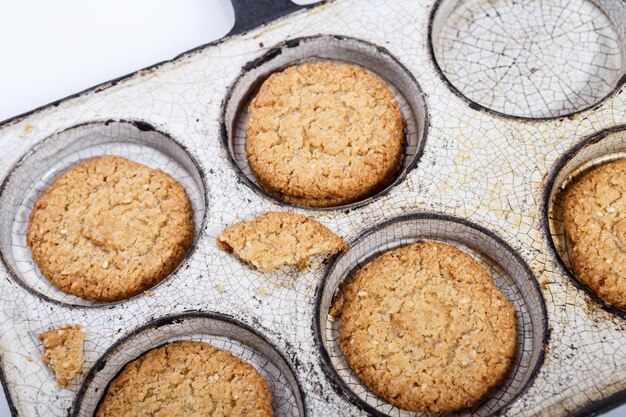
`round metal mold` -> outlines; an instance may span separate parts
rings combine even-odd
[[[543,224],[551,248],[560,266],[578,287],[582,289],[593,299],[602,305],[605,309],[626,319],[626,311],[616,307],[603,300],[583,283],[577,279],[573,272],[568,251],[572,244],[565,232],[563,217],[563,206],[568,187],[582,174],[593,168],[608,162],[626,158],[626,125],[621,125],[604,130],[584,139],[561,157],[557,162],[548,179],[544,193],[543,210]]]
[[[157,319],[135,330],[115,343],[92,367],[80,389],[69,414],[74,417],[94,416],[110,382],[118,375],[126,364],[136,359],[148,351],[168,343],[184,340],[202,341],[229,352],[254,366],[268,384],[272,397],[272,407],[275,416],[288,417],[305,417],[306,413],[303,393],[295,373],[290,364],[275,347],[254,329],[228,316],[210,313],[188,312]]]
[[[0,257],[15,280],[32,293],[46,300],[67,305],[87,307],[109,305],[113,303],[89,300],[66,293],[60,290],[43,275],[33,260],[30,249],[26,243],[26,232],[31,210],[42,191],[47,188],[58,175],[84,160],[101,155],[118,155],[154,168],[158,168],[170,174],[183,185],[192,203],[194,222],[194,242],[182,264],[193,250],[205,222],[207,202],[203,173],[199,165],[184,147],[164,132],[159,131],[146,122],[136,121],[110,120],[103,122],[92,122],[78,125],[56,133],[45,139],[19,160],[0,187],[0,204],[3,208],[0,218]]]
[[[246,64],[242,72],[230,88],[223,103],[220,120],[222,141],[231,164],[243,182],[255,191],[281,205],[290,206],[294,205],[274,197],[264,191],[250,169],[245,153],[245,130],[248,119],[248,107],[263,82],[273,73],[294,65],[325,60],[347,63],[361,67],[375,74],[384,80],[396,97],[405,121],[405,140],[401,162],[395,180],[384,189],[373,195],[357,202],[346,205],[321,208],[302,206],[297,207],[313,210],[343,210],[364,205],[383,195],[405,178],[408,172],[415,167],[423,151],[429,122],[425,98],[420,86],[409,71],[392,55],[384,48],[359,39],[332,35],[319,35],[285,41],[268,50],[264,55]]]
[[[438,214],[415,214],[393,219],[374,227],[355,240],[348,251],[337,256],[329,266],[316,295],[316,311],[314,318],[315,338],[322,355],[322,367],[335,388],[352,402],[372,415],[401,417],[408,416],[424,416],[428,414],[410,412],[393,406],[369,390],[359,379],[347,364],[339,345],[340,319],[333,318],[329,313],[332,303],[344,284],[350,282],[358,269],[374,258],[389,250],[419,241],[432,240],[454,245],[470,255],[491,275],[497,287],[516,309],[518,347],[515,359],[505,379],[485,395],[474,407],[449,414],[456,416],[490,416],[497,415],[507,409],[514,400],[523,393],[532,382],[542,363],[547,342],[547,314],[544,300],[537,281],[530,269],[521,257],[501,239],[491,232],[465,220]]]
[[[495,0],[437,0],[431,16],[429,32],[430,52],[441,75],[455,93],[470,103],[472,108],[489,110],[503,116],[540,119],[561,117],[588,109],[600,103],[617,91],[626,79],[626,17],[623,0],[523,0],[519,1]]]

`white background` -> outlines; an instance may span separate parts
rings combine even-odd
[[[75,0],[21,0],[0,2],[0,54],[2,61],[0,68],[0,120],[4,120],[100,83],[126,74],[163,60],[170,59],[184,51],[224,36],[234,24],[234,15],[230,0],[139,0],[127,1],[119,0],[97,1]],[[0,417],[10,416],[4,395],[0,393]],[[626,406],[605,415],[607,417],[626,417]],[[299,4],[312,3],[316,0],[297,0]]]

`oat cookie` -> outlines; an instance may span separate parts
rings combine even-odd
[[[38,338],[42,342],[44,349],[42,360],[54,373],[57,379],[57,383],[59,387],[68,387],[72,381],[82,372],[84,362],[83,349],[83,343],[85,335],[80,325],[66,325],[56,329],[51,329],[39,335]]]
[[[329,255],[347,249],[347,245],[343,240],[317,221],[298,214],[286,212],[267,212],[254,219],[240,222],[225,229],[216,240],[217,246],[224,251],[233,252],[237,257],[260,271],[267,272],[286,266],[304,266],[309,258],[318,255]]]
[[[57,287],[68,293],[89,299],[107,301],[123,299],[137,294],[161,281],[177,267],[191,243],[193,236],[193,221],[191,204],[183,186],[168,174],[117,156],[102,156],[84,161],[57,177],[49,188],[42,192],[31,212],[26,238],[34,260],[43,274]]]
[[[340,346],[349,365],[363,382],[375,393],[394,405],[410,411],[441,412],[456,410],[471,406],[504,377],[515,355],[517,343],[515,309],[495,286],[491,277],[470,256],[453,246],[434,242],[414,244],[390,251],[368,263],[358,271],[343,297],[340,328]]]
[[[569,255],[576,277],[604,300],[622,309],[626,309],[626,158],[601,165],[584,173],[567,188],[563,210],[563,216],[566,235],[570,242]]]
[[[271,194],[296,204],[312,206],[332,206],[351,203],[370,196],[386,186],[393,180],[398,168],[404,140],[404,120],[394,95],[380,78],[360,67],[325,61],[297,65],[271,75],[263,84],[248,108],[249,118],[246,128],[246,155],[251,169],[261,186]]]
[[[272,416],[271,395],[266,382],[254,367],[229,353],[202,342],[182,341],[165,345],[152,350],[125,366],[121,372],[110,384],[96,413],[96,417],[139,416],[210,416],[214,417],[239,416],[261,417]]]

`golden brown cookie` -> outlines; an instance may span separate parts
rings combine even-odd
[[[349,365],[360,379],[375,393],[394,405],[410,411],[443,412],[470,407],[505,376],[516,353],[516,321],[514,308],[495,286],[491,277],[468,255],[455,247],[440,243],[427,242],[414,244],[390,251],[368,263],[358,271],[343,297],[340,328],[340,346]]]
[[[152,350],[125,366],[119,375],[111,382],[97,411],[96,417],[139,416],[210,416],[214,417],[239,416],[259,417],[272,416],[271,395],[266,382],[253,366],[237,358],[230,353],[201,342],[183,341],[165,345]]]
[[[44,352],[42,358],[43,362],[54,372],[59,387],[68,387],[71,381],[75,379],[82,371],[84,362],[83,349],[83,343],[85,336],[80,325],[68,325],[55,329],[51,329],[37,336],[44,346]]]
[[[216,240],[217,246],[224,251],[232,252],[240,259],[263,272],[268,272],[286,266],[304,266],[309,258],[318,255],[329,255],[347,249],[347,245],[343,240],[317,221],[298,214],[286,212],[267,212],[254,219],[240,222],[225,229]]]
[[[90,299],[103,301],[120,300],[137,294],[161,281],[177,267],[193,240],[193,221],[191,204],[183,186],[168,174],[117,156],[103,156],[84,161],[60,175],[40,196],[31,212],[26,238],[34,260],[43,274],[56,286],[67,293]]]
[[[563,210],[564,227],[569,241],[569,255],[576,277],[604,300],[620,308],[626,309],[626,158],[601,165],[584,173],[567,188]]]
[[[246,127],[246,154],[250,168],[262,187],[275,196],[297,204],[322,207],[351,203],[370,196],[386,186],[393,180],[398,168],[404,140],[404,120],[396,99],[385,83],[375,75],[356,66],[325,61],[298,65],[273,74],[264,82],[249,107],[249,120]]]

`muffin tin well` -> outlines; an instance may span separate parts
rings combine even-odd
[[[372,196],[352,204],[328,208],[325,210],[342,209],[364,205],[381,195],[403,180],[409,171],[416,166],[424,147],[428,128],[428,115],[423,93],[418,83],[408,70],[392,55],[382,47],[362,40],[341,36],[320,35],[311,37],[291,39],[273,47],[263,55],[246,64],[241,74],[230,88],[224,101],[221,117],[221,129],[222,141],[235,168],[246,184],[271,199],[284,204],[290,204],[277,199],[264,192],[248,166],[245,150],[245,131],[248,118],[247,108],[263,82],[273,73],[298,64],[327,60],[347,63],[359,66],[375,74],[384,80],[396,98],[405,121],[405,141],[401,163],[394,181],[383,190]]]
[[[624,72],[626,5],[622,0],[331,0],[306,8],[286,0],[234,0],[237,24],[227,37],[162,63],[0,124],[0,376],[14,416],[91,415],[110,381],[125,364],[158,345],[181,339],[204,340],[235,353],[256,366],[274,388],[276,417],[297,415],[345,417],[372,415],[410,416],[370,393],[347,367],[337,343],[338,323],[327,316],[337,287],[365,262],[384,251],[419,240],[432,239],[452,244],[473,256],[490,274],[517,311],[519,347],[513,367],[505,380],[473,408],[450,415],[475,416],[557,417],[590,415],[626,401],[626,315],[594,300],[569,271],[559,212],[562,190],[580,171],[626,154],[626,93]],[[251,98],[268,75],[297,63],[329,59],[358,65],[382,78],[395,93],[407,122],[404,158],[395,182],[378,194],[348,206],[323,209],[293,206],[268,195],[255,183],[244,154],[246,110]],[[30,210],[39,193],[61,172],[86,158],[111,152],[170,173],[184,185],[193,203],[196,241],[179,268],[151,291],[116,303],[94,303],[61,293],[37,272],[23,238]],[[318,220],[350,244],[349,250],[331,259],[314,259],[308,266],[262,274],[217,248],[214,240],[225,227],[270,210],[296,212]],[[85,332],[85,368],[69,389],[58,389],[53,373],[42,362],[38,333],[67,324],[80,324]],[[560,48],[578,49],[586,52],[559,55]],[[521,58],[511,63],[498,53]]]
[[[67,304],[85,306],[97,306],[105,303],[84,299],[61,291],[44,277],[32,259],[30,249],[26,243],[26,232],[30,211],[43,190],[47,188],[57,176],[73,166],[89,158],[104,155],[118,155],[154,168],[158,168],[170,174],[184,186],[192,204],[195,227],[195,241],[203,225],[207,202],[202,173],[198,165],[183,147],[170,137],[144,122],[109,120],[111,121],[86,123],[56,133],[43,141],[20,160],[3,183],[0,192],[0,203],[5,212],[0,219],[0,255],[14,275],[17,282],[44,298]]]
[[[571,245],[565,233],[562,215],[563,203],[569,185],[584,172],[602,164],[619,159],[626,158],[626,126],[622,125],[599,132],[583,140],[560,159],[557,163],[548,181],[545,192],[544,213],[544,223],[550,238],[550,246],[555,253],[561,265],[571,278],[594,299],[604,305],[607,309],[626,318],[626,311],[613,306],[604,301],[577,279],[572,270],[567,247]]]
[[[561,117],[594,106],[617,89],[626,73],[626,17],[623,12],[623,0],[556,0],[530,1],[440,0],[436,4],[431,23],[431,45],[434,58],[442,74],[456,92],[472,103],[505,115],[529,118]]]
[[[184,340],[202,341],[229,352],[254,366],[263,378],[267,381],[272,398],[272,407],[275,416],[296,417],[306,417],[303,395],[297,378],[290,366],[278,351],[264,338],[251,328],[229,317],[216,314],[190,312],[178,315],[162,317],[135,330],[108,350],[92,368],[79,392],[70,414],[74,417],[91,416],[95,414],[109,384],[127,363],[131,362],[150,350],[168,343]]]
[[[348,366],[339,346],[340,320],[328,314],[335,298],[343,285],[351,280],[358,269],[384,252],[419,241],[434,240],[457,246],[475,259],[492,277],[496,285],[516,310],[518,347],[516,357],[505,380],[495,387],[473,408],[455,413],[459,416],[484,416],[497,414],[506,408],[532,381],[543,360],[545,347],[547,343],[546,309],[538,283],[527,265],[510,247],[495,235],[482,228],[460,219],[433,214],[420,214],[401,217],[373,227],[351,244],[347,252],[338,256],[329,267],[317,293],[317,309],[314,323],[317,339],[323,354],[325,370],[330,378],[335,379],[340,390],[363,409],[374,415],[405,416],[425,416],[426,414],[408,412],[390,404],[373,393],[365,386]]]

